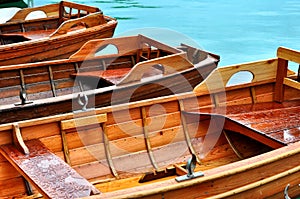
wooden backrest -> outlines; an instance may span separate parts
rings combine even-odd
[[[271,59],[254,62],[247,63],[228,66],[224,67],[220,67],[216,69],[202,82],[194,88],[194,92],[196,93],[200,93],[202,94],[212,92],[216,92],[224,90],[227,84],[233,75],[241,71],[249,71],[253,76],[252,83],[255,82],[270,80],[274,80],[276,76],[277,66],[277,59],[275,58],[276,59]]]
[[[158,65],[163,68],[163,75],[166,75],[178,73],[180,71],[190,68],[195,67],[187,60],[186,53],[183,52],[172,55],[169,55],[165,57],[162,57],[151,60],[146,61],[136,64],[132,69],[118,84],[119,85],[125,84],[137,81],[141,81],[143,75],[157,65]]]
[[[140,40],[140,48],[142,48],[145,44],[150,47],[153,48],[159,49],[163,51],[169,52],[170,54],[179,53],[182,51],[175,48],[161,42],[155,40],[144,35],[138,35]]]
[[[97,53],[102,51],[106,47],[110,45],[114,46],[117,51],[118,52],[110,54],[108,55],[121,56],[132,54],[138,50],[139,48],[138,37],[136,36],[128,36],[130,37],[109,38],[103,39],[99,39],[91,40],[85,43],[77,52],[72,55],[69,59],[82,59],[87,58],[100,57],[101,56],[97,56]],[[102,55],[102,57],[108,56],[106,55]]]
[[[288,62],[290,61],[295,62],[299,64],[300,62],[300,52],[295,50],[290,49],[283,47],[279,47],[277,51],[278,63],[276,79],[275,90],[274,96],[274,100],[278,102],[283,102],[284,100],[284,85],[288,85],[289,86],[298,89],[296,90],[300,90],[300,86],[298,82],[294,80],[287,78],[288,74]]]
[[[105,23],[105,20],[103,14],[100,12],[96,13],[93,13],[81,18],[71,19],[63,22],[54,33],[53,33],[48,37],[53,37],[62,35],[72,31],[72,28],[77,28],[77,32],[78,31],[81,29],[91,28],[95,26],[100,25]]]
[[[300,64],[300,52],[282,47],[279,47],[277,53],[277,58],[270,59],[259,61],[217,68],[208,76],[206,80],[202,82],[194,88],[194,93],[204,94],[220,92],[225,90],[227,84],[233,75],[239,72],[243,71],[247,71],[251,73],[253,77],[251,84],[256,83],[254,84],[260,83],[275,82],[275,87],[274,100],[278,102],[282,102],[284,98],[284,84],[292,87],[298,89],[300,88],[299,83],[286,77],[294,74],[293,71],[288,70],[288,61],[292,61]]]
[[[277,57],[282,59],[298,63],[299,65],[300,63],[300,51],[298,51],[284,47],[279,47],[277,51]]]
[[[101,12],[99,8],[76,3],[72,2],[62,1],[60,3],[41,6],[29,8],[25,8],[21,10],[20,10],[7,22],[20,22],[25,21],[27,16],[31,13],[39,11],[43,12],[46,16],[46,18],[52,17],[56,17],[60,19],[60,21],[58,25],[69,19],[74,18],[79,18],[90,13],[92,13]]]
[[[21,10],[20,10],[9,20],[6,22],[19,22],[24,21],[29,14],[37,11],[41,11],[46,14],[47,17],[51,17],[55,16],[58,17],[59,15],[59,4],[52,4],[50,5],[41,6],[37,7],[29,8],[25,8]]]
[[[87,14],[91,13],[100,12],[100,9],[96,7],[86,5],[82,4],[80,4],[72,2],[65,1],[61,1],[59,4],[59,17],[64,20],[67,19],[71,19],[71,17],[74,17],[74,10],[76,10],[78,12],[76,13],[78,18],[83,14]]]
[[[91,13],[101,12],[99,8],[76,3],[64,1],[61,1],[59,4],[59,25],[60,25],[65,21],[76,18],[80,18]]]
[[[147,49],[144,48],[154,48],[166,52],[170,54],[180,53],[181,51],[177,49],[164,44],[147,37],[143,35],[138,35],[134,36],[129,36],[114,38],[99,39],[95,40],[91,40],[87,42],[75,53],[69,59],[79,59],[86,58],[90,57],[90,58],[98,56],[97,53],[102,51],[106,47],[110,45],[114,46],[117,50],[117,53],[114,53],[114,56],[135,55],[139,56],[140,52]],[[108,55],[101,55],[102,58]]]

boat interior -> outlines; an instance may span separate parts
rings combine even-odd
[[[79,50],[68,59],[16,65],[4,66],[0,66],[0,105],[17,103],[22,105],[31,101],[61,96],[94,89],[104,88],[117,85],[120,86],[129,84],[133,82],[148,81],[166,76],[185,70],[197,68],[198,64],[202,65],[215,63],[217,64],[219,60],[219,56],[191,47],[187,45],[183,45],[179,48],[174,48],[141,35],[127,37],[113,38],[92,40],[88,42]]]
[[[38,7],[28,8],[23,9],[17,12],[10,20],[3,24],[0,24],[0,35],[1,45],[5,45],[15,43],[33,40],[44,38],[50,38],[66,34],[101,25],[107,23],[113,19],[103,15],[102,11],[98,8],[79,4],[65,1],[61,1],[60,3],[52,4],[47,5]]]
[[[300,86],[292,72],[288,70],[288,60],[300,63],[300,56],[290,49],[279,48],[277,58],[226,67],[217,68],[209,75],[207,79],[195,88],[193,93],[188,93],[146,100],[127,104],[84,111],[0,125],[0,162],[1,168],[0,175],[1,197],[13,196],[18,197],[61,197],[65,194],[79,193],[76,198],[95,194],[99,198],[109,198],[129,194],[140,188],[142,192],[144,187],[162,187],[166,182],[179,183],[174,181],[174,177],[185,176],[191,172],[198,173],[204,184],[214,173],[225,172],[233,168],[245,167],[255,161],[262,161],[268,153],[299,141],[300,129],[299,117],[300,95]],[[226,86],[232,75],[241,71],[249,71],[253,76],[252,82],[231,86]],[[70,173],[81,182],[66,183],[60,180],[65,173]],[[215,187],[214,192],[202,194],[216,194],[221,188]],[[236,189],[238,185],[227,184],[229,188]],[[187,162],[193,162],[195,167],[188,166]],[[214,185],[206,184],[203,189]],[[263,172],[272,172],[271,168]],[[249,178],[248,183],[255,179]]]

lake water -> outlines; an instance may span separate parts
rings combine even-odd
[[[172,38],[171,32],[175,31],[177,35],[181,35],[183,43],[187,38],[194,41],[204,49],[215,53],[221,55],[221,66],[275,57],[277,48],[283,46],[300,50],[300,2],[297,0],[254,0],[250,1],[242,0],[233,0],[229,1],[223,0],[214,1],[210,0],[153,0],[149,1],[141,0],[104,0],[78,1],[74,0],[74,2],[82,3],[100,7],[106,15],[112,16],[118,19],[119,23],[114,36],[129,34],[145,33],[164,41]],[[41,0],[34,0],[34,6],[57,2],[59,1]],[[295,65],[292,70],[299,69]]]

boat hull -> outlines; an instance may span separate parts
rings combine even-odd
[[[43,169],[51,159],[66,171],[72,171],[88,187],[98,195],[91,195],[90,191],[81,196],[90,199],[97,198],[275,198],[283,198],[285,189],[289,185],[287,193],[292,198],[300,195],[299,182],[300,136],[300,85],[288,71],[288,59],[300,63],[300,52],[279,47],[277,58],[225,67],[217,68],[191,92],[98,108],[90,110],[89,109],[0,125],[0,163],[2,168],[0,172],[1,197],[28,196],[35,198],[40,197],[40,192],[45,198],[66,193],[71,194],[82,193],[86,188],[66,183],[70,176],[64,177],[65,173],[57,171],[55,166],[50,165],[52,169]],[[224,87],[233,75],[241,71],[250,71],[254,77],[253,82]],[[38,167],[39,172],[32,172],[31,164]],[[31,192],[27,182],[36,187]],[[52,178],[40,178],[40,176],[55,176]],[[56,177],[63,177],[56,184]],[[285,74],[278,72],[285,68]]]
[[[69,58],[73,54],[78,51],[83,44],[92,39],[109,38],[113,36],[115,29],[117,25],[116,21],[102,26],[96,27],[88,31],[80,33],[76,33],[69,35],[64,35],[52,38],[50,38],[28,41],[15,44],[0,46],[0,65],[8,65],[42,61]]]
[[[89,101],[87,108],[93,109],[95,108],[113,105],[146,99],[191,91],[199,82],[203,81],[216,66],[215,62],[210,64],[205,65],[198,68],[194,68],[166,77],[143,83],[137,83],[121,86],[113,86],[103,89],[96,89],[88,94]],[[25,105],[15,106],[14,105],[9,108],[0,110],[0,123],[5,123],[28,119],[64,113],[81,110],[82,106],[78,104],[76,95],[71,94],[63,97],[59,97],[51,99],[45,101],[41,100],[37,100]]]
[[[0,37],[1,41],[0,50],[0,66],[7,65],[18,64],[48,60],[67,58],[78,50],[83,44],[92,39],[103,38],[109,38],[113,36],[117,23],[116,19],[103,15],[102,11],[99,8],[70,2],[61,1],[60,3],[31,8],[27,8],[20,10],[9,20],[5,23],[0,24]],[[44,14],[36,18],[30,18],[30,16],[35,14],[36,11]],[[73,13],[66,13],[73,10]],[[77,14],[73,14],[76,9]]]

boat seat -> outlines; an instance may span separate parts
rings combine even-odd
[[[217,109],[213,110],[200,109],[198,114],[200,114],[201,120],[210,119],[212,118],[216,120],[221,118],[220,122],[224,122],[224,129],[227,130],[241,133],[256,140],[265,144],[273,148],[278,148],[296,142],[300,140],[299,136],[300,132],[300,100],[297,100],[293,102],[286,102],[282,103],[270,102],[259,103],[240,106],[226,106],[226,114],[213,114],[224,112]]]
[[[76,77],[85,78],[95,78],[99,80],[103,80],[110,84],[115,85],[126,75],[128,74],[131,69],[132,68],[120,68],[118,69],[110,69],[106,70],[92,71],[75,73],[71,74],[71,77],[76,78]]]
[[[12,164],[21,175],[33,185],[37,188],[37,189],[44,197],[49,198],[76,198],[88,196],[92,194],[99,194],[100,192],[91,184],[87,180],[81,176],[73,169],[61,159],[46,148],[38,139],[34,140],[26,141],[25,143],[29,150],[29,154],[22,153],[16,146],[12,144],[6,145],[1,145],[0,150],[1,154]]]
[[[249,106],[246,105],[242,107],[245,110],[241,110],[237,113],[234,107],[227,107],[227,112],[226,116],[227,120],[237,124],[245,127],[251,129],[256,132],[259,132],[267,137],[270,137],[286,145],[299,141],[300,141],[300,119],[300,100],[293,102],[287,102],[282,104],[274,102],[264,103],[259,103]],[[228,128],[231,126],[228,124]]]

